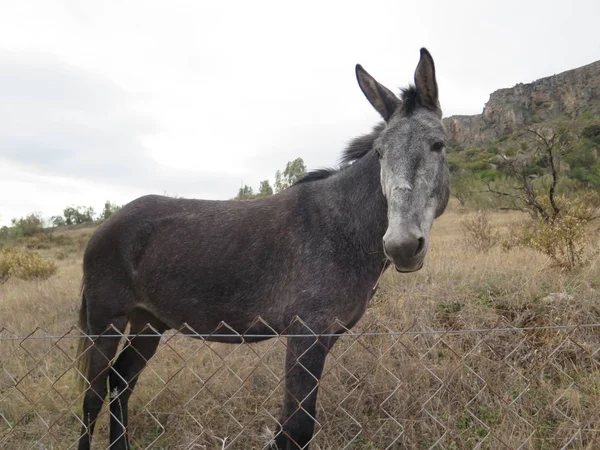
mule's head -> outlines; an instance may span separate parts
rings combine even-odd
[[[366,72],[359,64],[356,68],[357,79],[364,94],[385,121],[385,127],[375,142],[373,148],[380,157],[382,191],[387,201],[388,211],[388,227],[383,238],[384,253],[394,264],[398,271],[411,272],[421,269],[428,247],[430,230],[435,218],[442,214],[448,204],[450,179],[445,148],[446,138],[439,101],[434,62],[429,52],[423,48],[414,76],[415,86],[404,90],[400,99]]]

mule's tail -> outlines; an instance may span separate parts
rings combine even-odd
[[[91,352],[87,350],[93,343],[87,335],[89,334],[89,330],[87,316],[87,303],[85,295],[85,290],[82,282],[81,295],[81,305],[79,313],[79,319],[78,326],[83,335],[79,339],[76,357],[76,369],[78,370],[77,385],[78,390],[80,393],[87,389],[88,383],[88,371],[90,362]]]

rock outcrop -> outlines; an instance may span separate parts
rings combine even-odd
[[[443,119],[451,141],[463,145],[481,145],[508,134],[519,128],[530,124],[554,119],[575,118],[585,112],[600,116],[600,60],[588,65],[525,84],[520,83],[511,88],[501,89],[492,93],[481,114],[470,116],[453,116]]]

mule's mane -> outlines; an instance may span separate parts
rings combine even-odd
[[[379,136],[385,127],[385,122],[380,122],[373,128],[372,132],[355,138],[349,142],[340,159],[340,165],[336,168],[326,168],[314,170],[309,172],[294,184],[297,184],[325,179],[336,173],[367,154],[372,149],[374,142]],[[412,86],[401,89],[400,97],[402,101],[400,111],[402,115],[409,116],[420,106],[419,99],[416,87]]]
[[[372,132],[355,138],[349,142],[341,157],[340,161],[342,166],[349,164],[361,158],[369,152],[373,147],[374,142],[383,130],[385,127],[385,123],[380,122],[373,128]]]
[[[350,164],[366,155],[372,148],[374,142],[385,127],[385,123],[381,122],[374,127],[372,132],[355,138],[349,142],[340,159],[340,165],[336,168],[325,168],[314,170],[309,172],[294,184],[298,184],[325,179],[349,166]]]
[[[421,104],[419,98],[418,92],[415,86],[409,84],[409,87],[401,89],[401,93],[400,97],[402,101],[401,108],[401,114],[405,116],[410,116]]]

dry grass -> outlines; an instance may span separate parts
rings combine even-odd
[[[380,336],[348,336],[341,339],[329,358],[320,391],[317,434],[314,447],[324,449],[350,448],[355,449],[384,449],[398,436],[391,448],[508,448],[545,449],[561,448],[600,448],[600,328],[456,334],[412,334]],[[546,326],[600,322],[600,265],[597,255],[588,265],[569,274],[552,268],[543,254],[517,247],[507,252],[497,245],[484,253],[468,251],[463,244],[461,220],[475,214],[451,209],[436,223],[426,266],[421,272],[408,275],[387,272],[365,316],[355,331],[417,331]],[[265,425],[273,427],[281,402],[285,339],[251,345],[206,344],[196,340],[176,337],[163,344],[141,378],[131,403],[133,447],[217,449],[239,436],[229,448],[261,448],[261,434]],[[67,448],[77,440],[79,403],[72,363],[76,342],[71,339],[49,341],[29,339],[24,342],[0,341],[0,448]],[[3,336],[31,334],[64,334],[76,323],[81,266],[81,248],[70,243],[39,250],[58,260],[59,274],[44,281],[11,280],[0,286],[0,316]],[[503,234],[510,233],[522,217],[514,213],[489,213],[490,223]],[[97,432],[96,448],[107,447],[107,417],[105,411]],[[82,240],[89,236],[89,230],[77,230]],[[14,390],[14,379],[21,380]]]

